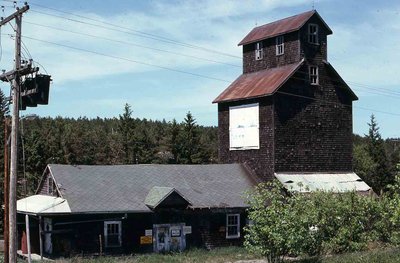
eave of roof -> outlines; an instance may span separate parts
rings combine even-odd
[[[242,198],[242,193],[252,188],[255,184],[254,180],[246,169],[240,164],[187,165],[98,165],[94,166],[82,165],[77,166],[49,164],[54,177],[62,188],[64,199],[68,200],[71,214],[138,213],[149,213],[153,212],[145,203],[146,196],[152,187],[159,186],[173,188],[187,200],[191,209],[204,208],[210,209],[248,207]]]
[[[213,103],[218,103],[231,101],[235,101],[244,99],[248,99],[266,96],[271,95],[277,91],[299,68],[303,64],[304,60],[301,60],[300,62],[280,67],[268,69],[263,70],[251,73],[243,74],[240,76],[213,101]]]
[[[321,191],[331,191],[336,193],[349,192],[349,191],[366,192],[371,190],[371,187],[366,184],[358,175],[352,172],[342,173],[275,173],[275,177],[283,184],[286,189],[290,191],[306,193],[306,192]]]
[[[325,60],[323,60],[323,63],[328,67],[326,68],[330,69],[333,74],[339,79],[341,83],[345,85],[345,86],[352,96],[353,97],[352,100],[358,100],[358,98],[357,96],[350,87],[343,79],[339,74],[329,62]]]
[[[269,38],[292,32],[299,30],[313,15],[317,16],[328,30],[328,34],[332,34],[332,31],[315,9],[306,12],[289,17],[276,21],[257,27],[256,27],[249,33],[246,36],[238,45],[239,46],[248,44],[252,43]]]

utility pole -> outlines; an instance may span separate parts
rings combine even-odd
[[[17,197],[16,193],[17,187],[17,169],[18,151],[17,146],[19,119],[19,100],[21,91],[20,86],[21,69],[21,30],[22,14],[30,9],[26,3],[22,8],[17,8],[13,14],[5,18],[0,21],[0,27],[15,19],[15,62],[14,70],[8,73],[13,80],[12,91],[12,101],[13,105],[11,135],[11,154],[10,168],[9,209],[9,263],[17,263],[17,210],[16,205]],[[8,79],[7,72],[0,76],[0,79],[4,75]]]
[[[5,116],[4,123],[4,218],[3,222],[4,234],[4,262],[7,263],[9,262],[9,225],[8,221],[9,221],[8,217],[9,213],[8,214],[9,208],[9,153],[9,140],[8,142],[9,134],[9,118]]]

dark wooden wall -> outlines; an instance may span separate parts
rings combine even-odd
[[[275,37],[262,41],[263,45],[263,59],[259,60],[255,60],[255,52],[256,44],[254,43],[249,44],[243,46],[243,73],[249,73],[269,68],[272,68],[294,63],[299,62],[301,58],[300,57],[300,44],[298,34],[298,32],[295,32],[284,35],[285,44],[284,45],[284,54],[277,56],[276,53],[276,43]]]
[[[221,163],[245,163],[251,168],[258,177],[266,179],[273,179],[273,166],[274,160],[273,156],[274,150],[274,131],[273,102],[271,97],[263,97],[265,98],[229,103],[221,103],[218,105],[219,149],[219,158]],[[238,105],[255,103],[259,103],[259,121],[260,149],[244,150],[230,150],[229,137],[229,107]]]

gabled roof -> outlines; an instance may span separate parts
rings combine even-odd
[[[245,99],[255,98],[273,94],[276,91],[293,75],[303,63],[303,60],[300,62],[280,67],[268,69],[263,70],[251,73],[243,74],[240,76],[213,101],[213,103],[217,103]]]
[[[60,189],[63,198],[67,200],[72,213],[108,213],[151,212],[150,208],[145,204],[146,197],[154,187],[162,187],[160,196],[164,196],[169,190],[174,189],[189,202],[190,208],[216,208],[227,207],[244,208],[248,206],[242,198],[243,192],[252,188],[256,184],[247,170],[240,164],[189,165],[161,165],[157,164],[143,165],[77,165],[79,166],[50,164],[48,168]]]
[[[345,87],[351,96],[353,101],[356,100],[358,100],[358,98],[357,96],[344,80],[342,78],[339,74],[330,63],[324,60],[323,61],[323,62],[326,66],[328,70],[334,74]]]
[[[179,203],[184,203],[185,205],[186,206],[191,204],[181,193],[174,188],[172,187],[163,187],[153,186],[155,187],[151,188],[144,201],[147,206],[152,209],[155,209],[170,197],[174,194],[179,197],[181,202]]]
[[[238,45],[244,45],[255,42],[265,39],[292,32],[299,30],[313,15],[316,15],[322,22],[327,29],[328,30],[328,34],[332,34],[332,30],[329,27],[320,16],[316,10],[312,10],[297,15],[286,18],[254,28]]]

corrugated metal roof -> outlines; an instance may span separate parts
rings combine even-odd
[[[305,192],[310,192],[318,190],[326,191],[341,192],[353,191],[362,192],[366,192],[372,189],[356,174],[351,172],[349,173],[275,173],[275,177],[290,191]]]
[[[34,195],[18,200],[17,203],[17,210],[18,212],[34,214],[61,214],[72,213],[70,208],[67,200],[59,197],[48,196],[44,195]]]
[[[240,76],[213,101],[213,103],[217,103],[237,100],[244,99],[254,98],[268,95],[272,94],[284,84],[295,72],[302,64],[304,60],[300,61],[300,62],[284,66],[268,69],[263,70],[251,73],[243,74]]]
[[[325,26],[327,29],[329,34],[332,34],[332,31],[315,10],[311,10],[297,15],[286,18],[270,23],[255,28],[237,45],[243,45],[258,41],[272,37],[299,30],[315,13]]]
[[[248,207],[242,198],[243,192],[252,188],[255,184],[251,176],[241,164],[190,165],[96,165],[92,166],[84,165],[75,166],[50,164],[50,169],[64,197],[68,202],[72,213],[130,212],[151,212],[145,203],[146,196],[153,187],[161,187],[174,188],[191,203],[191,207],[195,208],[222,207]]]

